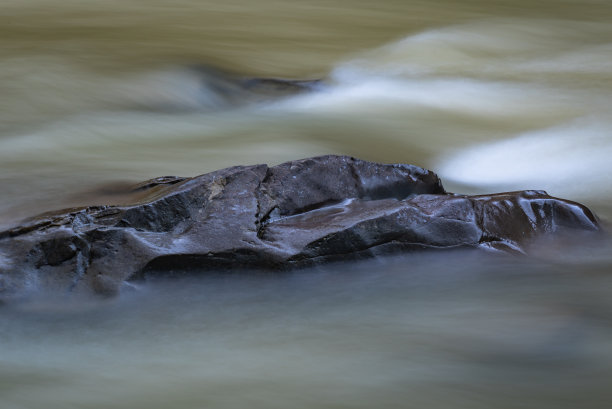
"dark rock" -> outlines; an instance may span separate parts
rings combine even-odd
[[[206,65],[190,66],[190,70],[200,78],[202,92],[215,95],[215,101],[222,106],[237,106],[252,102],[267,101],[296,95],[308,92],[318,91],[325,88],[324,81],[320,79],[304,80],[297,80],[277,78],[269,78],[247,77]]]
[[[600,231],[600,226],[592,213],[580,204],[551,197],[541,191],[527,191],[478,196],[447,194],[435,173],[414,166],[398,164],[384,165],[341,156],[324,156],[290,162],[273,167],[262,165],[233,167],[192,178],[158,178],[138,185],[139,202],[118,206],[93,206],[44,214],[0,234],[0,294],[15,294],[30,288],[97,292],[103,295],[114,295],[125,281],[153,276],[190,273],[229,268],[253,268],[280,269],[397,252],[427,249],[476,248],[506,252],[525,253],[531,240],[539,236],[564,231]]]

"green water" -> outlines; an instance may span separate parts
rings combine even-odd
[[[612,97],[612,3],[605,1],[308,1],[133,1],[4,1],[0,12],[0,227],[41,211],[65,206],[110,202],[112,188],[161,175],[195,175],[236,164],[275,163],[320,154],[347,154],[374,161],[414,163],[438,172],[449,190],[468,193],[534,189],[588,204],[604,221],[612,218]],[[0,309],[0,407],[5,408],[508,408],[608,408],[612,402],[612,312],[610,302],[612,262],[608,244],[571,250],[547,247],[534,259],[488,258],[475,254],[409,255],[348,265],[337,265],[280,276],[248,277],[237,275],[171,283],[146,283],[135,292],[105,302],[37,297]],[[238,75],[306,79],[325,78],[326,88],[312,94],[244,104],[224,104],[215,89],[206,87],[195,65],[212,66]]]

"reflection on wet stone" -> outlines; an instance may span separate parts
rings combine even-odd
[[[541,191],[526,191],[474,196],[446,193],[440,180],[433,172],[412,165],[372,163],[344,156],[323,156],[289,162],[273,167],[262,165],[233,167],[191,178],[164,177],[141,183],[136,188],[138,201],[118,206],[93,206],[43,214],[0,234],[0,251],[9,262],[0,266],[5,281],[3,293],[9,293],[34,288],[88,292],[113,295],[126,280],[228,269],[282,269],[406,252],[463,248],[525,255],[533,239],[568,232],[601,232],[598,221],[588,209],[580,204],[552,197]]]

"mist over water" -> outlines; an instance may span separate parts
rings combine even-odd
[[[612,5],[605,1],[461,1],[312,1],[208,2],[183,0],[61,2],[3,1],[0,29],[0,227],[36,213],[67,206],[119,201],[115,193],[133,182],[164,175],[192,176],[235,164],[276,163],[315,155],[337,153],[374,161],[411,163],[437,171],[448,191],[474,193],[535,189],[587,204],[604,222],[612,218],[612,120]],[[247,408],[379,407],[386,408],[608,408],[612,402],[611,245],[589,242],[578,248],[572,242],[541,245],[532,259],[459,252],[406,255],[275,275],[228,274],[166,282],[143,282],[114,300],[81,300],[63,296],[34,296],[0,308],[0,407],[5,408]],[[321,88],[303,95],[270,97],[242,93],[232,79],[252,76],[324,80]]]
[[[612,282],[607,268],[587,262],[588,280],[565,263],[488,257],[481,254],[438,253],[396,257],[278,275],[236,275],[143,284],[137,292],[113,301],[100,302],[44,300],[17,304],[2,311],[3,358],[0,382],[3,386],[3,404],[9,407],[169,407],[253,407],[257,408],[358,407],[376,407],[539,408],[607,407],[612,397],[609,386],[612,367],[609,288]]]

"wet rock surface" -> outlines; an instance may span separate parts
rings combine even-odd
[[[601,231],[595,216],[584,205],[552,197],[541,191],[525,191],[476,196],[457,195],[445,192],[439,179],[433,172],[412,165],[372,163],[344,156],[324,156],[285,163],[274,167],[263,165],[233,167],[191,178],[165,177],[144,182],[134,188],[139,193],[138,202],[119,206],[95,206],[71,209],[40,215],[0,234],[0,295],[5,297],[32,289],[68,291],[114,295],[129,281],[151,277],[239,268],[286,269],[340,260],[427,249],[477,248],[512,253],[526,253],[531,239],[567,231]]]

